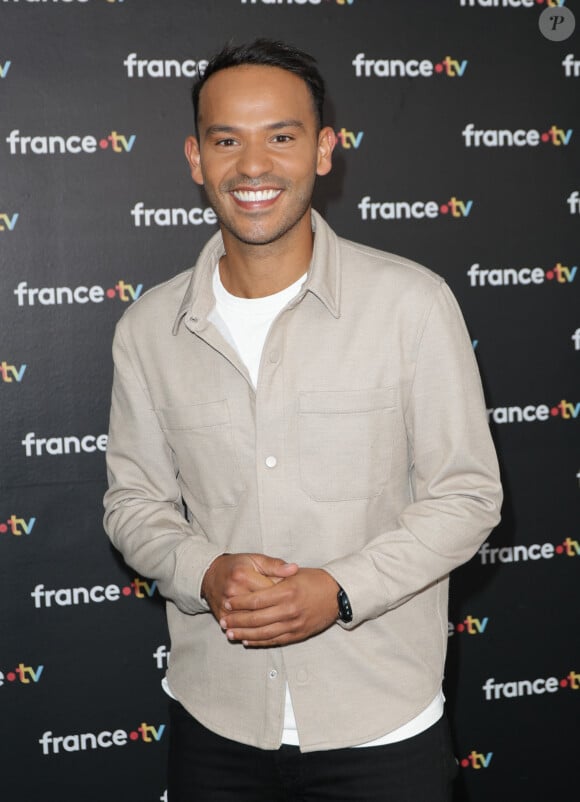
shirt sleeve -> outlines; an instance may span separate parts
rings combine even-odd
[[[382,533],[367,543],[361,551],[332,561],[323,566],[346,591],[353,609],[353,621],[342,626],[349,629],[400,605],[471,558],[499,521],[502,493],[496,456],[489,429],[481,382],[470,339],[456,300],[446,284],[442,282],[437,291],[419,337],[414,373],[405,402],[404,416],[408,442],[411,501],[400,513],[396,528]]]
[[[207,568],[222,551],[211,544],[199,526],[189,522],[185,516],[176,470],[171,451],[152,405],[146,386],[124,342],[119,323],[113,345],[114,373],[107,453],[107,470],[109,486],[104,498],[105,513],[104,520],[105,529],[115,547],[119,549],[128,564],[144,576],[157,580],[160,593],[174,602],[183,613],[193,614],[208,611],[209,607],[201,597],[201,584]]]

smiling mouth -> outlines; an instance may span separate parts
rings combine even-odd
[[[262,190],[233,190],[231,193],[238,202],[245,203],[261,203],[274,200],[281,194],[282,190],[280,189],[266,189]]]

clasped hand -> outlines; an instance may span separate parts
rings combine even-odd
[[[202,594],[229,640],[239,642],[248,647],[280,646],[303,640],[326,629],[336,621],[338,609],[337,602],[338,584],[324,569],[300,568],[297,564],[260,554],[226,554],[216,558],[206,573],[202,586]]]

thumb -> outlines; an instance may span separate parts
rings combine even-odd
[[[298,572],[299,566],[295,563],[288,563],[279,558],[275,558],[264,555],[253,555],[252,558],[256,566],[256,570],[265,575],[271,577],[284,578],[292,576]]]

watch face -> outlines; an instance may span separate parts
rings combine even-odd
[[[345,623],[349,623],[352,619],[352,609],[347,595],[345,591],[341,588],[338,593],[339,619]]]

